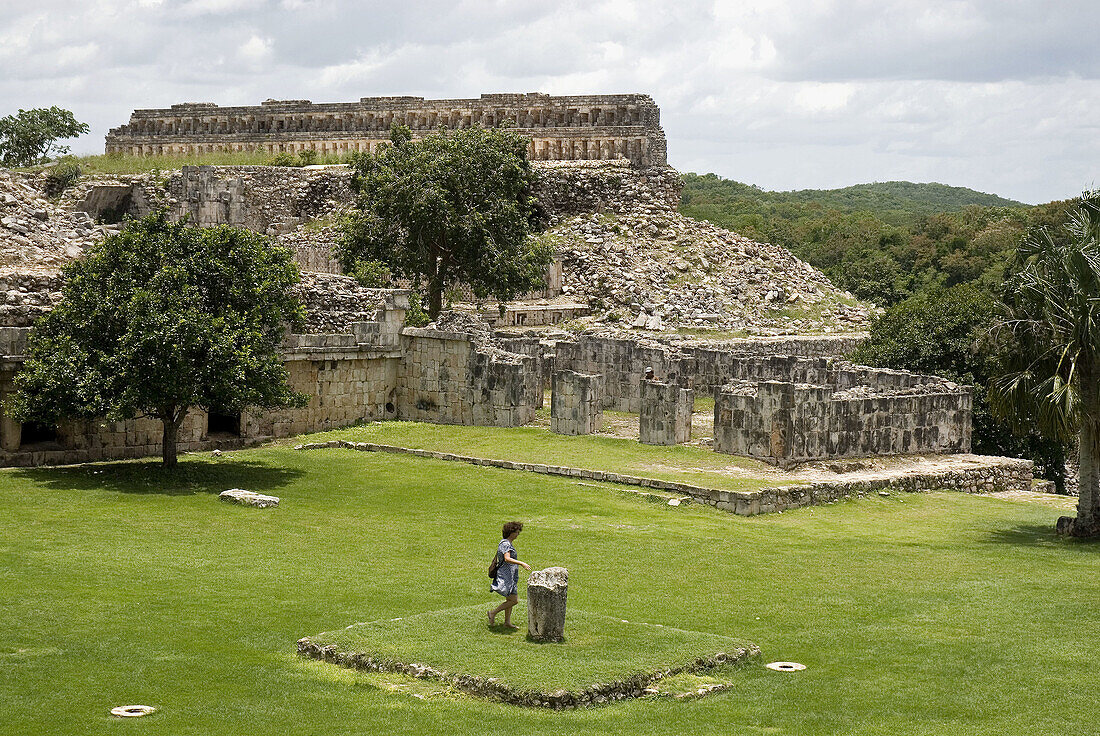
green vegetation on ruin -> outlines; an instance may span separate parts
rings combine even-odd
[[[159,155],[137,156],[106,154],[71,157],[81,168],[84,174],[139,174],[156,171],[170,171],[186,166],[209,165],[224,166],[271,165],[276,162],[276,154],[261,152],[220,152],[191,155]],[[347,163],[347,157],[318,155],[312,163],[323,164]]]
[[[317,644],[334,644],[340,652],[361,652],[386,661],[424,664],[454,674],[466,674],[496,678],[513,690],[549,692],[556,690],[579,691],[595,683],[622,682],[633,675],[653,673],[668,668],[688,665],[696,659],[721,652],[730,653],[748,646],[747,642],[726,636],[625,620],[569,607],[565,641],[558,644],[533,645],[526,640],[526,608],[522,604],[513,611],[513,621],[522,628],[512,632],[499,625],[489,630],[485,620],[486,605],[474,605],[352,625],[309,637]]]
[[[553,477],[398,456],[344,451],[298,452],[281,445],[223,455],[184,455],[175,474],[150,461],[0,471],[0,683],[5,709],[0,732],[87,735],[120,733],[204,734],[501,733],[530,734],[662,733],[919,734],[1066,734],[1091,721],[1100,702],[1100,641],[1084,634],[1099,625],[1096,546],[1054,537],[1054,518],[1066,510],[964,494],[899,494],[746,519],[696,505],[674,508]],[[730,673],[735,689],[690,702],[650,698],[576,711],[525,709],[462,696],[417,699],[432,688],[413,683],[393,693],[393,680],[295,656],[296,639],[358,622],[411,616],[437,610],[492,605],[484,572],[504,519],[525,520],[516,548],[536,568],[559,564],[570,568],[569,606],[622,619],[756,642],[763,655]],[[232,486],[280,495],[281,507],[265,511],[223,504],[215,495]],[[121,724],[107,714],[110,708],[135,702],[159,707],[151,717]],[[808,669],[796,674],[769,672],[762,664],[776,660],[801,661]]]
[[[635,439],[597,435],[574,437],[552,433],[545,427],[497,428],[389,421],[367,424],[317,435],[322,440],[339,439],[445,452],[476,457],[600,470],[733,491],[747,491],[780,484],[773,467],[753,459],[716,453],[707,448],[682,445],[672,446],[644,446]]]

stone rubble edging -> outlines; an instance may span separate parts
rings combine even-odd
[[[389,659],[377,659],[366,653],[340,651],[334,644],[320,645],[305,637],[297,641],[297,654],[303,656],[358,670],[402,674],[421,679],[440,681],[468,694],[514,705],[549,708],[556,710],[597,705],[652,694],[652,685],[665,678],[684,673],[697,673],[736,663],[760,655],[760,648],[755,645],[699,657],[688,663],[651,672],[635,674],[622,681],[595,684],[576,691],[558,690],[551,692],[515,690],[496,678],[450,672],[419,663],[405,663]]]
[[[618,473],[562,466],[474,457],[444,452],[373,443],[332,440],[325,442],[296,445],[294,450],[308,450],[342,448],[368,452],[386,452],[491,467],[643,487],[687,495],[694,500],[735,514],[747,516],[827,503],[886,489],[913,492],[952,490],[969,493],[983,493],[1031,489],[1033,464],[1029,461],[1010,458],[991,458],[987,464],[972,468],[907,474],[899,477],[846,481],[822,481],[799,486],[769,487],[748,491],[730,491]]]

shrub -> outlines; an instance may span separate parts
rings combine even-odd
[[[351,274],[361,285],[371,288],[385,288],[390,286],[392,281],[392,273],[388,267],[379,261],[359,261]]]
[[[48,196],[56,196],[77,182],[82,173],[80,165],[72,157],[66,157],[60,161],[46,173],[45,191]]]

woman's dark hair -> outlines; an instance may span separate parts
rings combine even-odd
[[[523,527],[522,522],[516,521],[511,521],[504,524],[502,530],[502,538],[506,539],[514,533],[522,531]]]

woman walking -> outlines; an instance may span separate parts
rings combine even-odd
[[[532,567],[518,559],[518,555],[513,543],[523,528],[523,523],[516,521],[511,521],[504,524],[502,530],[502,540],[498,547],[499,563],[490,590],[505,597],[505,601],[487,613],[490,627],[495,625],[495,616],[503,610],[505,614],[504,626],[511,629],[519,629],[511,621],[512,608],[518,604],[518,565],[530,571]]]

